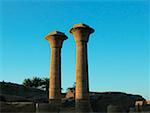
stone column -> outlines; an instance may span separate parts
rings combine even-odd
[[[49,102],[58,109],[61,104],[61,50],[63,42],[63,41],[67,39],[67,37],[64,33],[57,31],[53,31],[55,32],[51,32],[45,39],[49,41],[50,43],[52,52],[51,57],[50,72],[50,77],[49,92]]]
[[[93,29],[88,26],[84,24],[78,24],[74,26],[70,31],[74,36],[76,43],[76,93],[75,97],[76,105],[76,110],[78,113],[83,112],[89,112],[91,107],[90,106],[89,93],[89,89],[88,72],[88,67],[87,50],[87,43],[89,39],[89,35],[94,32],[94,29]]]

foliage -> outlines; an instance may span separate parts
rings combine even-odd
[[[25,86],[32,87],[33,83],[32,85],[32,79],[31,81],[28,77],[28,79],[24,79],[23,84]]]
[[[33,77],[31,80],[30,78],[24,79],[23,84],[24,86],[37,88],[40,87],[43,89],[48,90],[49,86],[49,78],[45,78]]]

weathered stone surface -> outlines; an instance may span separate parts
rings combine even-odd
[[[74,25],[73,28],[70,29],[70,33],[74,34],[72,33],[77,29],[81,29],[88,30],[90,34],[94,32],[94,29],[85,24],[81,23]]]
[[[31,113],[35,113],[36,110],[35,103],[31,102],[0,102],[0,112],[3,113],[9,112],[10,113],[27,113],[25,112]]]
[[[69,90],[66,94],[65,98],[69,99],[70,98],[76,99],[75,98],[75,88],[73,88]]]
[[[55,104],[47,103],[36,103],[36,113],[56,113],[60,112],[58,108],[56,107],[58,106],[53,105]]]
[[[129,109],[135,107],[135,101],[145,101],[145,99],[141,97],[143,96],[129,94],[118,92],[91,92],[90,95],[90,99],[91,105],[93,112],[106,112],[107,110],[107,106],[111,104],[113,105],[115,104],[121,106],[121,108],[125,111],[129,111]],[[6,103],[12,101],[20,101],[18,102],[24,101],[24,97],[25,99],[29,99],[29,101],[38,102],[45,102],[46,95],[46,92],[43,91],[38,89],[32,88],[27,88],[27,86],[25,92],[21,92],[24,91],[24,86],[22,85],[6,83],[2,83],[0,82],[1,89],[0,91],[0,95],[3,95],[3,99],[0,101],[5,101]],[[68,99],[65,99],[65,94],[62,94],[62,98],[63,98],[61,111],[64,111],[64,113],[69,112],[67,113],[74,112],[75,110],[75,102],[74,98],[71,98],[71,93]],[[142,109],[142,111],[150,111],[150,109],[149,105],[144,105]],[[13,108],[13,106],[9,104],[8,107],[4,107],[9,109],[7,109],[8,111],[12,110],[17,108]],[[44,96],[45,98],[43,98]],[[6,109],[4,110],[6,111]]]
[[[61,104],[61,50],[63,42],[63,41],[67,39],[67,37],[64,33],[57,31],[53,31],[55,32],[51,32],[45,39],[49,41],[51,46],[52,53],[51,56],[50,73],[50,77],[49,92],[49,101],[51,105],[52,105],[59,109],[57,110],[59,111]]]
[[[56,47],[61,48],[62,47],[63,41],[67,39],[67,36],[63,33],[58,31],[54,31],[52,32],[44,38],[49,41],[51,46],[51,48],[58,48]]]
[[[48,101],[47,96],[45,91],[34,88],[28,87],[26,87],[22,85],[12,83],[0,82],[0,93],[1,101],[10,102],[44,102]]]
[[[146,111],[150,112],[150,104],[147,104],[143,106],[141,110],[142,111],[146,112]]]
[[[117,92],[104,92],[100,93],[96,92],[95,93],[93,92],[90,97],[92,108],[95,112],[106,112],[107,110],[107,106],[111,104],[111,105],[115,105],[120,106],[123,111],[125,112],[129,111],[132,106],[132,108],[135,107],[135,101],[140,100],[145,100],[142,96],[138,95],[126,94],[127,93]]]
[[[107,108],[107,113],[122,113],[122,110],[120,106],[116,105],[108,105]]]
[[[90,110],[89,92],[88,73],[88,67],[87,50],[87,43],[89,39],[89,35],[94,32],[94,29],[90,28],[88,25],[82,24],[78,24],[71,28],[70,33],[72,33],[74,36],[76,43],[76,93],[75,97],[76,103],[76,111],[79,112],[89,112]]]

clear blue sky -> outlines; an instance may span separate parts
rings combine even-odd
[[[150,62],[148,54],[149,50],[149,19],[148,21],[149,13],[149,4],[146,0],[140,1],[120,1],[116,0],[104,1],[87,2],[79,1],[78,2],[60,1],[55,2],[50,0],[44,1],[41,0],[37,2],[33,0],[28,0],[28,2],[19,2],[19,0],[9,1],[2,0],[0,3],[0,70],[0,81],[4,80],[18,83],[22,83],[23,79],[35,76],[42,77],[49,77],[50,62],[51,50],[48,42],[43,38],[50,32],[56,30],[64,32],[69,38],[64,42],[62,50],[62,86],[65,90],[68,86],[72,86],[75,81],[75,43],[73,36],[69,33],[69,29],[75,24],[82,22],[94,28],[96,32],[91,35],[88,45],[89,75],[90,91],[120,91],[128,93],[139,94],[148,99],[150,96],[150,79],[149,75],[150,69],[148,66]]]

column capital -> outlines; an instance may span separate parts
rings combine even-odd
[[[70,29],[70,33],[74,35],[75,37],[76,42],[81,41],[83,41],[88,42],[89,38],[89,35],[94,32],[94,29],[85,24],[81,23],[79,24],[77,24],[73,26],[74,27]]]
[[[51,48],[61,48],[62,46],[63,41],[67,39],[68,37],[63,33],[59,31],[55,31],[51,32],[44,38],[50,42]]]

